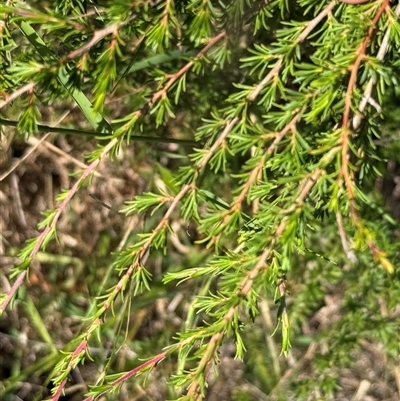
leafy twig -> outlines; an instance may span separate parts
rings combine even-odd
[[[357,225],[359,221],[354,203],[354,193],[352,179],[349,170],[348,162],[349,138],[350,134],[349,123],[350,114],[352,106],[352,99],[356,84],[358,70],[362,60],[364,59],[367,47],[376,28],[376,25],[383,13],[389,4],[389,0],[385,0],[380,7],[372,21],[372,25],[368,30],[367,34],[357,52],[357,56],[353,64],[349,68],[351,72],[347,88],[345,99],[345,104],[341,126],[342,134],[341,144],[342,146],[342,150],[341,154],[342,160],[341,174],[345,183],[350,203],[350,212],[353,220]]]

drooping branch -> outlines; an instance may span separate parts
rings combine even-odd
[[[342,161],[341,172],[346,188],[350,204],[350,212],[353,220],[357,225],[359,221],[354,203],[354,192],[351,174],[349,170],[348,159],[349,144],[351,132],[349,126],[349,122],[352,105],[352,100],[356,85],[358,71],[361,63],[365,56],[366,50],[376,28],[377,23],[385,10],[389,5],[389,0],[385,0],[382,4],[377,13],[372,21],[372,25],[368,30],[365,38],[361,44],[357,52],[357,56],[354,62],[350,67],[350,76],[345,97],[345,103],[341,128],[342,132],[341,143],[342,148],[341,157]]]

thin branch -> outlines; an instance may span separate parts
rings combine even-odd
[[[362,61],[365,56],[366,50],[369,43],[376,28],[376,25],[384,11],[389,5],[389,0],[385,0],[372,21],[372,26],[369,28],[366,36],[357,52],[357,56],[355,62],[350,67],[351,72],[345,97],[345,105],[342,123],[342,135],[341,142],[342,150],[341,154],[342,158],[341,172],[347,191],[350,204],[350,211],[353,221],[358,224],[358,218],[354,203],[354,193],[352,179],[349,170],[348,161],[349,139],[350,134],[349,121],[352,104],[352,98],[356,84],[358,70]]]
[[[365,38],[357,52],[357,57],[354,63],[350,68],[351,73],[348,84],[345,100],[345,109],[343,115],[342,128],[347,128],[352,104],[352,96],[355,89],[356,82],[358,70],[362,60],[365,57],[366,49],[369,43],[376,28],[376,25],[380,18],[383,13],[389,4],[389,0],[384,0],[384,2],[380,8],[372,21],[372,26],[368,30],[367,34]]]
[[[231,120],[228,121],[226,125],[224,130],[215,142],[198,164],[198,172],[202,172],[205,167],[208,163],[215,151],[220,147],[239,119],[240,118],[236,117]]]
[[[10,103],[18,97],[25,93],[33,90],[37,83],[35,82],[31,82],[26,84],[20,88],[9,95],[5,94],[5,100],[1,101],[0,104],[0,109],[4,108],[4,107]]]
[[[256,180],[264,164],[266,158],[271,155],[276,147],[287,133],[295,128],[297,122],[300,117],[301,113],[297,112],[295,116],[292,119],[281,131],[277,133],[273,142],[268,148],[265,153],[256,167],[252,172],[243,189],[234,204],[232,205],[231,210],[233,212],[239,209],[241,204],[243,201],[251,186]]]
[[[308,36],[312,31],[333,9],[337,4],[336,1],[332,1],[312,20],[308,22],[307,26],[304,30],[299,36],[294,43],[296,45],[300,43],[308,37]]]
[[[3,174],[0,177],[0,182],[2,181],[10,174],[30,156],[42,143],[46,141],[46,140],[50,134],[50,132],[49,132],[42,138],[34,143],[25,155],[13,165]],[[73,110],[71,109],[65,112],[58,120],[55,124],[56,125],[60,124],[70,113]],[[86,168],[87,166],[86,165],[82,163],[84,165],[80,167],[82,167]],[[2,121],[2,119],[0,119],[0,124]],[[62,151],[60,149],[56,148],[60,151]],[[68,157],[70,157],[73,159],[72,157],[68,155]]]
[[[111,25],[103,29],[94,31],[92,38],[87,42],[79,48],[71,52],[65,56],[60,59],[60,64],[64,64],[68,62],[89,52],[91,48],[107,36],[111,34],[115,34],[119,28],[129,23],[133,19],[132,17],[122,22],[118,22]]]
[[[160,230],[162,230],[168,223],[168,221],[175,209],[178,205],[180,201],[186,194],[189,190],[191,186],[187,184],[182,187],[180,192],[174,197],[172,202],[170,206],[157,226],[153,231],[152,235],[151,235],[143,246],[140,252],[138,258],[138,262],[144,256],[149,249],[153,240]]]
[[[270,246],[266,247],[259,259],[255,267],[249,271],[240,286],[241,290],[240,291],[241,296],[245,297],[249,294],[252,287],[253,280],[257,277],[261,270],[265,268],[266,263],[272,251],[273,247],[286,228],[287,220],[289,219],[289,215],[295,211],[296,209],[301,207],[309,193],[315,184],[319,176],[323,174],[325,170],[317,169],[305,180],[300,191],[300,193],[297,198],[287,210],[286,215],[281,221],[274,233],[274,236],[271,242]]]
[[[377,81],[372,77],[371,77],[364,91],[363,97],[358,108],[358,113],[355,114],[352,121],[353,129],[357,129],[360,125],[363,117],[363,113],[368,103],[372,104],[373,99],[372,99],[371,95],[373,88]],[[382,61],[386,54],[389,47],[390,31],[391,27],[389,26],[386,31],[376,57],[378,60]],[[400,16],[400,4],[398,4],[394,11],[395,16]]]
[[[247,298],[252,288],[254,279],[257,277],[261,270],[265,268],[266,261],[267,261],[277,240],[283,233],[290,214],[294,212],[297,208],[301,207],[317,180],[324,170],[318,169],[313,172],[304,182],[296,200],[287,210],[287,216],[283,218],[276,230],[270,245],[266,248],[260,257],[255,267],[249,271],[241,282],[238,287],[238,295],[242,298]],[[192,397],[196,400],[201,397],[201,392],[198,387],[203,386],[198,377],[206,377],[200,373],[208,370],[218,348],[217,346],[221,341],[228,326],[230,326],[231,322],[238,310],[241,302],[237,302],[237,304],[231,307],[225,315],[223,319],[224,324],[222,328],[211,337],[196,370],[196,373],[193,375],[194,379],[188,390],[187,396]],[[279,289],[281,293],[285,291],[281,286]]]
[[[312,31],[332,10],[336,5],[336,1],[332,1],[312,20],[307,23],[306,27],[294,42],[295,46],[305,40]],[[254,89],[248,99],[253,102],[262,90],[273,77],[278,75],[283,63],[281,58],[274,67],[258,85]]]
[[[163,16],[160,22],[161,25],[167,25],[168,23],[169,11],[171,0],[166,0],[166,2],[164,8]]]
[[[45,142],[47,138],[52,134],[48,133],[45,135],[32,146],[29,149],[22,157],[18,160],[6,171],[0,176],[0,182],[1,182],[30,157],[31,154],[35,152],[38,147],[44,142]]]
[[[253,90],[248,98],[249,101],[252,102],[256,99],[262,90],[267,84],[271,79],[278,75],[279,72],[282,66],[282,59],[280,59],[276,64],[264,78]]]
[[[172,75],[168,81],[161,90],[157,91],[152,97],[149,103],[140,111],[139,116],[143,115],[146,111],[150,108],[161,98],[166,97],[167,93],[171,86],[191,68],[193,67],[194,63],[207,53],[217,42],[226,37],[226,32],[224,31],[219,34],[210,40],[206,46],[201,50],[193,60],[189,62],[183,67],[179,71]]]
[[[295,372],[299,372],[305,364],[313,359],[319,343],[311,343],[307,350],[301,358],[296,362],[294,366],[291,366],[279,380],[278,382],[269,394],[267,400],[275,400],[274,396],[283,386]]]
[[[355,263],[357,260],[356,256],[354,252],[349,246],[344,227],[343,220],[342,216],[340,212],[336,212],[336,219],[338,227],[338,230],[342,245],[344,251],[346,256],[351,263]]]
[[[221,228],[225,227],[228,223],[230,219],[231,215],[240,209],[241,205],[245,198],[251,187],[257,180],[264,165],[266,158],[271,155],[276,147],[287,133],[295,127],[296,123],[300,117],[301,113],[302,112],[298,112],[286,126],[279,132],[275,135],[275,139],[268,148],[265,153],[261,158],[257,165],[252,171],[241,192],[235,201],[232,205],[229,210],[226,211],[226,214],[221,224]],[[222,233],[222,229],[219,234],[214,237],[213,242],[217,242]]]
[[[210,363],[213,359],[218,348],[218,344],[221,340],[225,331],[230,324],[237,310],[239,305],[238,304],[231,307],[226,314],[223,319],[224,323],[225,323],[221,329],[211,337],[200,361],[196,369],[196,373],[208,370]],[[194,397],[195,401],[201,397],[201,392],[199,391],[200,381],[197,377],[200,376],[206,376],[204,375],[194,374],[194,379],[191,384],[188,390],[187,395],[189,397]]]

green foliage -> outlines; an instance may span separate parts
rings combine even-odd
[[[333,292],[341,294],[333,321],[309,339],[317,348],[309,371],[298,382],[277,390],[286,391],[284,399],[326,399],[339,391],[338,370],[353,364],[350,355],[366,339],[383,345],[390,364],[398,357],[399,331],[395,309],[400,297],[397,265],[399,257],[398,223],[384,211],[379,193],[373,189],[376,178],[382,175],[389,149],[379,144],[393,138],[398,115],[391,107],[399,88],[400,9],[385,1],[351,5],[342,2],[298,1],[211,1],[207,0],[115,1],[58,0],[51,3],[12,1],[0,6],[2,29],[0,56],[2,77],[1,124],[14,126],[26,138],[43,130],[42,115],[50,105],[79,107],[81,121],[63,133],[97,134],[97,149],[85,157],[90,163],[71,188],[57,196],[57,207],[44,213],[38,238],[30,239],[18,255],[22,262],[9,273],[18,285],[1,298],[3,313],[28,274],[29,266],[57,235],[57,223],[71,201],[107,156],[116,162],[134,141],[136,155],[145,152],[152,166],[147,189],[126,202],[119,212],[144,222],[131,227],[126,243],[104,259],[108,270],[103,286],[96,284],[75,340],[63,348],[63,353],[47,372],[52,382],[52,401],[59,399],[73,370],[91,357],[89,347],[112,330],[112,346],[95,381],[87,392],[88,400],[121,390],[142,373],[149,374],[168,363],[165,369],[175,400],[196,400],[206,397],[210,370],[218,370],[219,352],[229,341],[235,345],[235,358],[246,362],[246,355],[262,364],[253,351],[265,340],[250,331],[259,330],[263,315],[269,340],[267,361],[275,364],[275,373],[266,379],[266,365],[253,367],[256,384],[267,394],[275,392],[286,360],[274,354],[274,341],[279,341],[283,357],[302,353],[302,328]],[[176,312],[185,324],[163,328],[162,343],[155,341],[146,350],[140,349],[134,366],[117,364],[118,351],[125,343],[135,347],[129,310],[141,315],[135,305],[148,305],[181,291],[186,303]],[[36,328],[55,351],[50,336],[30,298],[28,306]],[[0,392],[10,394],[21,377],[16,374]],[[263,301],[270,305],[272,317],[260,308]],[[165,153],[160,144],[179,144]],[[113,98],[121,97],[117,107],[112,107]],[[143,146],[139,140],[157,144]]]

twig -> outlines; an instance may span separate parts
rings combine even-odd
[[[252,288],[254,280],[265,266],[266,262],[270,255],[274,245],[283,232],[290,214],[294,212],[299,207],[301,207],[305,199],[313,187],[317,179],[324,171],[319,169],[313,172],[304,182],[296,200],[287,210],[287,215],[278,226],[271,241],[270,245],[266,248],[260,257],[255,267],[249,271],[241,282],[238,287],[238,295],[242,298],[247,298]],[[212,360],[218,348],[217,346],[223,337],[227,327],[230,326],[231,322],[238,310],[240,302],[236,302],[238,303],[230,308],[223,318],[224,325],[220,330],[211,337],[201,359],[193,376],[194,378],[187,392],[187,397],[192,397],[196,400],[201,397],[201,392],[199,388],[203,386],[198,377],[205,376],[198,374],[204,371],[208,371]],[[279,289],[281,293],[285,291],[281,285]]]
[[[30,148],[26,153],[5,172],[0,176],[0,182],[2,181],[8,176],[16,169],[25,161],[29,158],[31,154],[35,152],[38,147],[49,137],[50,133],[47,133],[47,134],[37,141],[35,145]]]
[[[275,134],[275,139],[268,148],[265,153],[261,158],[257,165],[252,171],[243,188],[241,192],[235,201],[232,205],[229,210],[226,210],[226,214],[221,224],[221,229],[220,234],[214,236],[213,242],[217,242],[219,237],[222,233],[222,228],[226,226],[230,219],[231,215],[241,208],[242,203],[244,200],[252,185],[257,181],[261,171],[264,166],[266,158],[271,155],[276,147],[287,133],[290,130],[294,129],[297,121],[300,118],[301,112],[297,112],[290,122],[279,132]]]
[[[347,191],[350,204],[350,213],[354,222],[358,225],[358,218],[354,203],[354,193],[352,179],[350,175],[348,164],[349,134],[350,136],[349,121],[352,103],[352,98],[355,88],[358,70],[362,60],[365,56],[367,46],[369,43],[375,30],[377,22],[389,4],[389,0],[385,0],[372,21],[372,26],[369,28],[366,36],[357,52],[357,56],[355,62],[350,67],[351,72],[345,97],[345,105],[342,123],[342,135],[341,142],[342,150],[341,154],[342,158],[341,172]]]
[[[34,87],[35,87],[37,83],[35,82],[31,82],[26,84],[20,88],[9,95],[5,95],[5,100],[1,101],[0,104],[0,109],[4,108],[4,107],[10,103],[15,99],[21,95],[29,91],[32,91]]]
[[[100,30],[94,31],[92,38],[87,42],[79,48],[71,52],[65,56],[60,59],[59,63],[62,64],[66,63],[71,60],[75,58],[79,57],[89,52],[91,48],[95,45],[101,40],[107,36],[111,34],[115,34],[118,30],[118,28],[122,27],[131,21],[133,19],[132,17],[122,22],[118,22]]]
[[[295,44],[296,45],[298,44],[307,38],[307,37],[312,31],[322,20],[324,18],[330,13],[337,4],[336,1],[332,1],[312,20],[308,22],[307,26],[298,38],[296,39]]]
[[[336,5],[336,1],[332,1],[312,20],[307,23],[306,27],[294,42],[294,47],[300,43],[307,38],[312,31],[332,10]],[[253,102],[255,99],[266,85],[273,77],[277,76],[281,68],[283,63],[281,58],[274,67],[258,85],[254,89],[248,99]]]
[[[357,259],[354,252],[349,247],[344,228],[343,220],[342,216],[340,212],[336,212],[336,218],[338,226],[338,230],[342,245],[344,251],[348,259],[351,263],[356,263]]]
[[[351,399],[351,401],[361,401],[365,399],[365,397],[369,390],[371,386],[371,382],[370,382],[367,380],[361,380],[356,392]]]
[[[226,32],[224,31],[219,34],[210,40],[206,46],[201,50],[193,60],[189,62],[183,67],[179,71],[172,75],[168,81],[162,89],[155,93],[149,103],[140,111],[140,115],[141,115],[150,108],[161,98],[165,97],[168,91],[172,85],[192,67],[196,61],[200,59],[204,55],[219,41],[224,38],[226,38]]]
[[[300,369],[309,361],[313,358],[315,353],[318,346],[318,343],[312,343],[308,348],[304,355],[295,363],[295,365],[288,369],[275,386],[271,391],[268,396],[267,400],[270,400],[272,395],[276,394],[281,387],[290,377],[294,372],[299,370]]]
[[[372,104],[373,100],[371,96],[372,91],[375,84],[376,84],[375,79],[371,77],[365,88],[364,92],[363,97],[358,108],[358,113],[355,114],[352,121],[353,129],[356,129],[360,126],[364,111],[368,103],[369,103],[374,106],[379,113],[379,105],[374,105]],[[382,61],[386,54],[389,46],[390,32],[390,25],[386,30],[386,31],[376,57],[378,60]],[[400,15],[400,4],[398,4],[394,11],[394,15]]]
[[[27,224],[23,208],[19,191],[19,186],[18,188],[19,181],[16,175],[17,174],[12,174],[10,178],[11,187],[14,193],[14,197],[13,195],[16,210],[19,221],[22,227],[27,228]]]
[[[207,153],[201,160],[198,164],[198,171],[201,173],[208,163],[215,151],[220,147],[239,119],[238,116],[227,122],[224,130]]]
[[[261,299],[259,303],[260,314],[268,331],[265,333],[265,337],[270,353],[272,361],[273,369],[274,373],[276,377],[281,377],[281,369],[279,361],[279,353],[277,352],[276,345],[272,336],[268,333],[272,333],[274,330],[274,326],[271,317],[271,311],[269,307],[267,299]]]
[[[394,367],[393,372],[394,375],[397,388],[397,392],[400,398],[400,366],[398,365]]]
[[[249,101],[252,102],[256,99],[262,90],[270,80],[278,74],[281,68],[282,64],[282,59],[280,59],[264,78],[253,90],[248,98]]]
[[[274,150],[283,138],[289,131],[294,129],[299,118],[300,118],[301,113],[299,110],[292,119],[281,131],[277,133],[273,142],[268,148],[265,153],[256,167],[252,172],[244,187],[231,209],[233,211],[237,210],[240,206],[249,190],[251,186],[256,180],[262,168],[263,168],[266,157],[271,155]]]
[[[0,182],[2,181],[21,164],[49,137],[50,133],[49,131],[43,138],[42,138],[35,143],[24,156],[20,159],[3,174],[0,177]],[[67,110],[57,121],[55,124],[56,125],[60,124],[66,117],[70,114],[71,110]],[[86,169],[87,166],[83,164],[83,165]]]
[[[282,234],[286,227],[286,224],[290,214],[294,212],[297,208],[301,207],[305,199],[313,187],[319,176],[323,174],[324,170],[320,169],[316,169],[304,182],[299,195],[286,212],[287,216],[283,218],[274,233],[274,236],[271,242],[271,245],[265,248],[258,261],[255,267],[247,273],[246,277],[240,285],[241,289],[240,293],[242,297],[247,297],[252,287],[252,283],[253,281],[264,267],[272,251],[272,249],[277,240]]]
[[[43,144],[49,151],[55,153],[55,154],[60,156],[66,160],[66,161],[74,164],[78,167],[82,169],[86,169],[88,165],[84,163],[72,156],[67,153],[53,144],[49,142],[45,141]],[[29,144],[33,144],[35,146],[39,144],[39,140],[38,139],[34,137],[30,137],[28,141]],[[97,177],[103,177],[104,179],[104,175],[94,170],[93,174]],[[121,180],[121,178],[115,177],[107,177],[107,179],[114,180]]]
[[[372,21],[372,25],[368,30],[367,34],[360,47],[357,53],[357,58],[350,68],[351,72],[345,98],[345,106],[342,123],[341,132],[341,173],[347,192],[350,208],[350,216],[355,226],[361,228],[362,224],[358,216],[354,199],[355,198],[352,179],[348,164],[349,141],[349,137],[351,133],[349,126],[349,121],[352,103],[352,98],[356,84],[358,70],[362,60],[365,56],[366,50],[369,43],[376,28],[377,23],[383,13],[389,6],[389,0],[384,0],[378,11]],[[393,270],[393,267],[386,257],[386,254],[380,250],[372,239],[368,239],[367,244],[375,258],[390,274]],[[382,52],[381,56],[383,57],[385,47],[382,47]]]
[[[355,61],[351,67],[350,66],[351,73],[346,93],[345,102],[345,109],[343,114],[342,127],[347,129],[348,125],[352,102],[352,96],[355,89],[357,74],[360,65],[362,60],[365,56],[366,49],[368,44],[371,39],[375,29],[377,23],[384,11],[389,4],[389,0],[384,0],[384,2],[380,8],[372,21],[373,26],[369,28],[367,34],[358,51],[357,52],[357,57]]]

